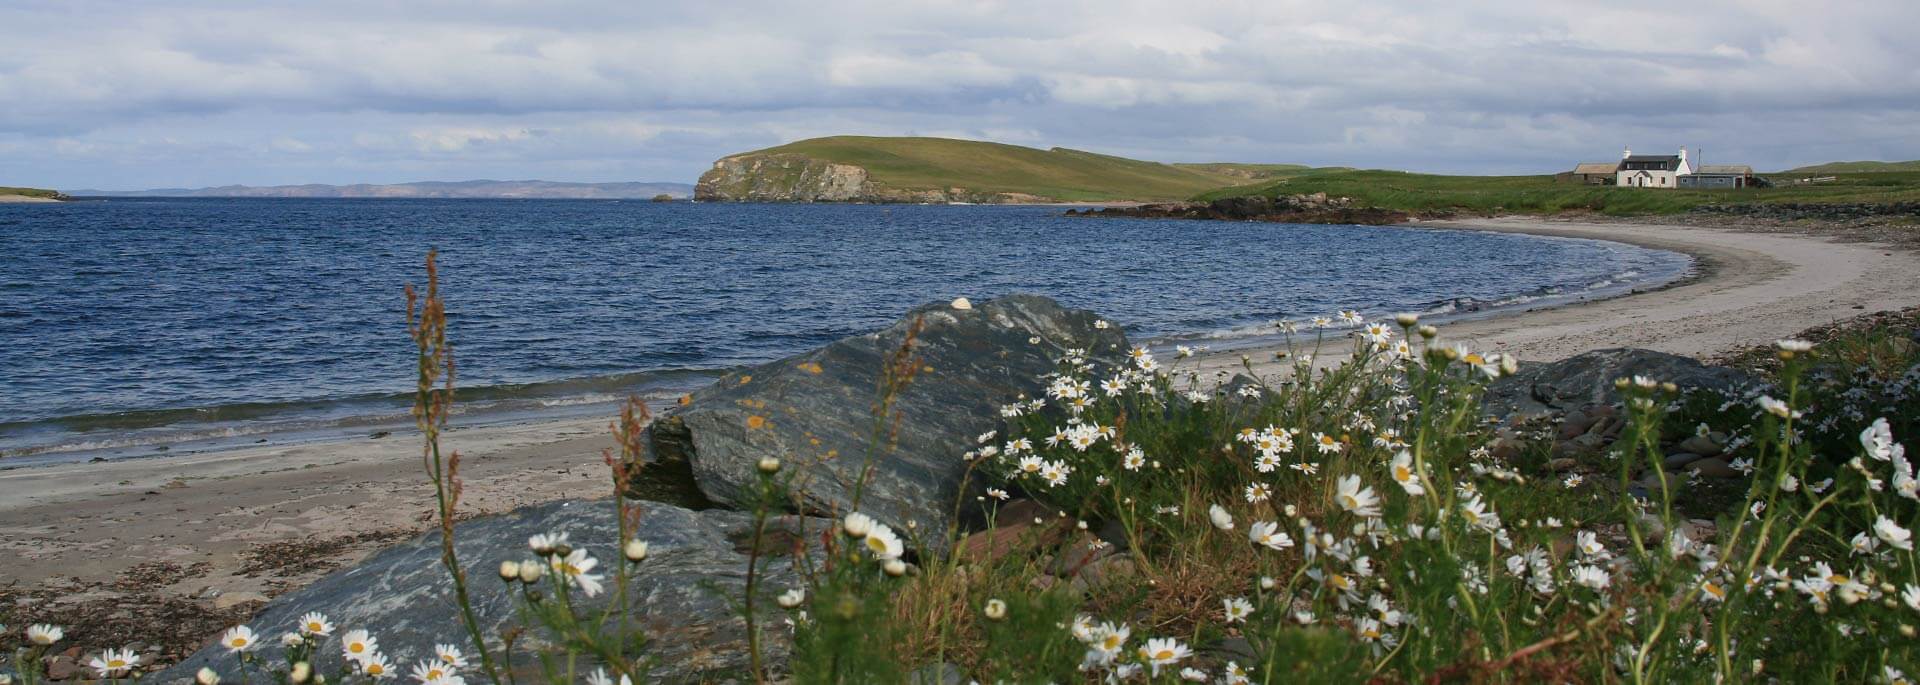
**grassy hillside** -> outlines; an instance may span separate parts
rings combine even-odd
[[[1046,150],[995,143],[937,138],[838,136],[801,141],[744,154],[798,153],[821,160],[865,167],[873,184],[905,189],[962,187],[974,192],[1024,193],[1066,200],[1167,200],[1187,198],[1201,192],[1254,181],[1252,174],[1265,165],[1176,165],[1143,161],[1062,148]]]
[[[16,187],[0,187],[0,195],[14,195],[30,197],[57,199],[63,199],[66,197],[57,191],[43,189]]]
[[[1791,169],[1781,173],[1788,174],[1820,174],[1855,173],[1914,172],[1920,172],[1920,160],[1898,162],[1868,161],[1834,162]]]
[[[1417,213],[1460,212],[1483,214],[1589,211],[1620,215],[1681,213],[1701,204],[1738,203],[1834,203],[1920,201],[1920,172],[1838,174],[1837,181],[1812,185],[1733,190],[1658,190],[1556,183],[1551,176],[1448,176],[1377,170],[1313,169],[1291,173],[1262,184],[1202,192],[1197,199],[1210,200],[1233,196],[1320,193],[1354,198],[1357,204]]]

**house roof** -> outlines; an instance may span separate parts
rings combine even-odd
[[[1679,155],[1632,155],[1625,157],[1624,162],[1654,162],[1677,163],[1681,160]]]
[[[1605,163],[1581,163],[1577,164],[1572,173],[1577,174],[1613,174],[1618,168],[1618,163],[1611,162]]]
[[[1708,165],[1702,164],[1696,173],[1703,174],[1717,174],[1750,175],[1754,173],[1752,168],[1747,165]]]

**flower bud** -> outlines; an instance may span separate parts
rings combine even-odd
[[[530,584],[538,582],[544,574],[545,568],[538,562],[529,561],[520,564],[519,574],[519,578],[523,583]]]
[[[636,563],[643,561],[647,557],[649,548],[649,542],[642,540],[634,539],[626,542],[623,547],[623,553],[626,559],[631,562]]]
[[[521,571],[519,562],[514,560],[505,560],[500,563],[498,570],[499,577],[504,581],[509,582],[518,579]]]
[[[1259,580],[1259,585],[1262,590],[1272,590],[1276,585],[1276,581],[1274,578],[1267,576],[1262,576]]]
[[[222,678],[214,671],[211,668],[203,667],[196,673],[195,682],[199,685],[218,685]]]
[[[1395,322],[1404,328],[1413,326],[1417,323],[1419,318],[1417,314],[1409,313],[1402,313],[1395,316]]]
[[[774,457],[769,456],[760,458],[757,465],[759,470],[763,473],[768,474],[773,474],[779,471],[781,467],[781,461]]]
[[[574,549],[568,544],[563,542],[557,544],[552,547],[552,556],[564,557],[569,556]]]
[[[312,669],[309,663],[305,661],[301,661],[294,664],[291,668],[289,675],[289,680],[294,683],[306,683],[312,677]]]
[[[889,559],[883,565],[883,570],[887,575],[895,577],[903,576],[907,570],[907,564],[903,561],[899,559]]]
[[[1438,336],[1438,328],[1431,325],[1422,325],[1416,330],[1422,338],[1430,340]]]
[[[985,606],[983,612],[988,619],[997,621],[1003,619],[1006,615],[1007,609],[1006,605],[1002,600],[996,599],[990,599]]]

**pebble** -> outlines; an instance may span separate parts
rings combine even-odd
[[[1702,455],[1690,452],[1677,452],[1679,453],[1670,454],[1665,457],[1663,464],[1666,469],[1673,470],[1682,469],[1687,465],[1700,460],[1706,455]]]
[[[1685,470],[1694,471],[1703,476],[1718,478],[1738,478],[1743,474],[1732,468],[1726,461],[1716,458],[1703,458],[1685,465]]]
[[[1715,441],[1709,436],[1694,435],[1682,441],[1677,445],[1681,449],[1705,457],[1712,457],[1720,455],[1724,450],[1723,445]]]

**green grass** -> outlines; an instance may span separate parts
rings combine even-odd
[[[795,153],[830,162],[865,167],[873,184],[896,189],[942,189],[957,187],[976,193],[1023,193],[1069,201],[1183,199],[1208,190],[1248,183],[1276,169],[1293,168],[1288,165],[1163,164],[1063,148],[1039,149],[995,143],[938,138],[837,136],[800,141],[743,154]]]
[[[20,196],[57,199],[66,197],[57,191],[44,189],[17,187],[0,187],[0,195],[16,195]]]
[[[1782,174],[1815,174],[1860,173],[1911,172],[1920,171],[1920,160],[1897,162],[1867,161],[1834,162],[1785,170]]]
[[[1209,200],[1241,196],[1323,193],[1354,198],[1357,204],[1424,214],[1456,212],[1474,214],[1547,214],[1586,211],[1615,215],[1675,214],[1706,204],[1781,203],[1834,203],[1920,201],[1920,172],[1864,173],[1838,174],[1838,180],[1819,184],[1731,190],[1668,190],[1591,186],[1557,182],[1550,176],[1449,176],[1392,171],[1326,168],[1288,172],[1261,184],[1213,190],[1199,194],[1196,199]],[[1791,179],[1782,175],[1775,180],[1783,183]]]

